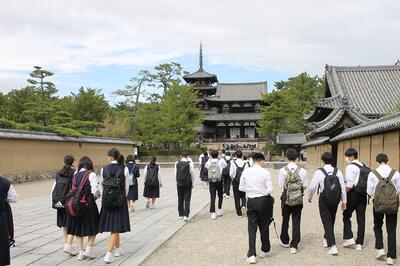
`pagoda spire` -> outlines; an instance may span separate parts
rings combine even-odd
[[[203,70],[203,57],[202,46],[202,42],[200,42],[200,46],[199,61],[199,69],[202,70]]]

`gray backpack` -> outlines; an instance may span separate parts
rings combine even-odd
[[[215,162],[211,161],[209,162],[211,162],[210,166],[208,170],[208,180],[213,183],[221,180],[221,174],[219,170],[218,163],[218,161]]]
[[[383,214],[395,214],[398,212],[399,204],[399,198],[397,194],[397,190],[393,183],[392,184],[391,179],[396,172],[393,168],[386,180],[375,170],[372,171],[376,176],[379,180],[379,182],[376,187],[374,196],[373,205],[375,212]]]
[[[285,167],[285,172],[286,170],[287,174],[285,181],[284,190],[285,200],[285,204],[289,206],[295,206],[303,204],[303,196],[304,188],[299,173],[301,169],[300,167],[296,167],[298,168],[296,170],[292,172],[288,167]]]

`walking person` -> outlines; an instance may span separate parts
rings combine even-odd
[[[149,164],[145,166],[144,173],[144,182],[145,188],[144,186],[143,196],[147,198],[146,208],[149,209],[153,209],[155,208],[155,204],[156,198],[160,198],[160,188],[162,187],[161,174],[160,168],[158,164],[156,164],[157,159],[154,155],[154,157],[152,157]]]
[[[181,159],[175,163],[175,173],[177,185],[178,205],[178,210],[179,218],[187,222],[190,213],[190,209],[191,195],[195,176],[194,173],[194,166],[193,161],[188,158],[188,154],[184,151],[181,155]]]
[[[233,191],[234,195],[235,209],[238,216],[241,217],[246,214],[246,194],[242,191],[239,190],[239,186],[241,177],[244,170],[248,167],[244,161],[242,159],[242,151],[240,150],[235,151],[236,156],[236,160],[235,160],[231,163],[230,170],[230,176],[232,180]]]
[[[67,217],[65,206],[67,195],[70,190],[72,182],[72,179],[76,170],[76,162],[75,158],[71,155],[64,156],[64,165],[60,171],[56,174],[55,178],[51,192],[52,198],[52,207],[57,210],[57,226],[63,230],[64,242],[64,252],[72,256],[77,255],[72,249],[73,236],[68,234],[66,225]]]
[[[138,180],[137,180],[140,176],[139,166],[136,163],[133,155],[128,155],[126,159],[126,164],[128,168],[129,172],[129,189],[127,198],[128,202],[128,208],[130,212],[134,212],[135,210],[135,203],[138,199]]]
[[[247,208],[248,226],[248,232],[249,246],[247,254],[247,262],[252,264],[256,263],[256,238],[257,230],[259,227],[261,239],[261,250],[259,254],[261,258],[267,257],[269,255],[271,247],[269,237],[269,226],[272,221],[274,200],[271,194],[273,190],[271,176],[268,170],[264,169],[265,158],[262,153],[255,153],[253,158],[254,162],[254,166],[244,170],[240,180],[239,189],[248,196]]]
[[[67,216],[66,226],[68,235],[75,236],[78,249],[78,260],[89,259],[94,258],[92,251],[92,248],[99,229],[99,211],[96,203],[96,199],[100,198],[100,191],[98,185],[97,175],[95,174],[92,160],[89,157],[85,156],[80,159],[78,166],[77,171],[73,177],[72,184],[72,190],[79,188],[82,190],[87,203],[86,211],[81,215],[76,214],[69,212]],[[83,237],[88,237],[88,240],[85,252],[83,246]],[[66,207],[69,211],[69,206]]]
[[[364,243],[365,227],[365,214],[367,203],[367,182],[368,176],[371,170],[364,164],[358,160],[358,154],[357,150],[353,148],[350,148],[345,151],[345,159],[348,164],[345,171],[345,175],[347,198],[347,207],[343,214],[343,240],[344,238],[343,247],[350,248],[354,248],[360,252]],[[358,225],[357,237],[354,241],[352,229],[351,218],[354,211],[356,212],[357,223]]]
[[[291,254],[296,254],[301,237],[300,235],[301,229],[301,215],[303,207],[303,199],[304,191],[307,186],[307,174],[306,170],[299,166],[296,162],[298,155],[297,151],[290,147],[286,152],[286,156],[288,163],[286,167],[280,169],[278,175],[279,183],[282,193],[281,199],[282,221],[282,225],[280,239],[280,243],[283,247],[288,248],[290,247]],[[289,220],[291,216],[292,222],[292,239],[289,244],[290,238],[288,233],[289,225]]]
[[[209,189],[210,195],[210,216],[214,221],[217,217],[221,217],[223,214],[222,210],[223,196],[223,184],[222,175],[223,169],[228,165],[223,158],[219,158],[219,153],[216,149],[211,152],[211,159],[207,162],[205,166],[208,170]],[[216,194],[218,194],[218,207],[217,212],[215,209]]]
[[[13,237],[14,233],[13,226],[13,220],[11,208],[9,203],[15,203],[18,199],[18,195],[10,181],[0,176],[0,266],[10,265],[10,247],[14,241]]]
[[[315,172],[308,190],[309,194],[309,201],[311,204],[313,195],[318,191],[320,193],[319,200],[319,210],[321,219],[324,229],[324,235],[323,246],[328,248],[327,254],[332,255],[338,255],[338,251],[336,245],[334,231],[334,227],[337,209],[341,199],[342,203],[341,207],[343,211],[346,209],[346,192],[344,180],[341,171],[332,166],[333,158],[332,154],[328,152],[322,153],[321,159],[324,165],[323,168],[320,168]]]
[[[367,191],[368,195],[374,198],[373,203],[374,230],[375,238],[376,260],[382,260],[385,258],[386,254],[384,250],[382,229],[383,225],[383,221],[385,218],[388,246],[387,251],[387,257],[386,261],[388,265],[393,265],[394,261],[397,257],[396,250],[396,240],[397,220],[399,203],[400,185],[400,176],[399,172],[391,168],[388,164],[389,160],[387,154],[377,154],[376,161],[379,166],[368,175]]]
[[[108,243],[107,252],[104,258],[104,262],[109,263],[113,262],[113,252],[115,249],[114,256],[117,257],[123,256],[125,252],[121,246],[121,242],[120,233],[130,232],[130,223],[127,202],[127,196],[129,188],[129,170],[124,164],[124,156],[120,154],[119,149],[113,148],[108,151],[107,157],[109,161],[108,165],[102,168],[101,173],[103,180],[103,184],[102,205],[100,213],[99,233],[110,232],[110,235]]]
[[[200,174],[200,178],[202,182],[203,180],[203,185],[206,186],[208,185],[208,172],[206,167],[205,169],[205,166],[208,160],[209,160],[209,156],[207,151],[205,151],[199,159]]]
[[[226,152],[224,159],[226,163],[226,167],[224,167],[222,171],[223,187],[223,194],[224,198],[229,199],[230,197],[231,183],[232,181],[229,174],[232,158],[231,159],[231,154],[230,152]]]

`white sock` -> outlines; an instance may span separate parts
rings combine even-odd
[[[86,252],[89,253],[91,252],[92,247],[88,245],[86,248]]]

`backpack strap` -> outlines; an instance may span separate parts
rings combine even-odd
[[[339,168],[334,168],[333,174],[332,175],[337,177],[338,169]]]
[[[80,183],[80,189],[82,189],[87,181],[91,173],[91,171],[89,170],[87,171],[86,171]]]
[[[76,186],[76,175],[78,172],[75,174],[74,175],[72,179],[72,184],[71,188],[74,189],[78,188]]]
[[[353,163],[353,162],[349,164],[354,165],[361,169],[362,168],[366,166],[364,164],[362,165],[355,163]]]
[[[387,179],[389,181],[390,181],[392,177],[393,177],[396,172],[396,170],[394,169],[392,169]]]
[[[319,169],[325,176],[326,178],[328,175],[327,171],[323,168],[319,168]]]
[[[383,178],[378,171],[374,170],[372,170],[372,171],[378,179],[379,181],[383,180]]]

